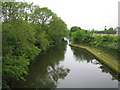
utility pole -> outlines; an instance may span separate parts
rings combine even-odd
[[[120,0],[118,3],[118,26],[117,31],[117,35],[120,36]]]

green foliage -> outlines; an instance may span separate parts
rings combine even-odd
[[[28,74],[28,66],[29,66],[31,61],[34,60],[35,56],[42,50],[45,50],[53,45],[60,43],[67,34],[67,28],[65,22],[62,20],[54,13],[49,9],[45,7],[46,8],[41,8],[38,6],[33,5],[32,3],[18,2],[2,2],[2,17],[1,19],[3,23],[2,29],[3,43],[3,48],[2,46],[3,54],[3,88],[6,87],[7,89],[8,82],[9,82],[13,79],[20,79],[25,80],[24,76]]]
[[[24,20],[26,19],[27,21],[29,13],[27,12],[31,12],[32,4],[33,3],[29,4],[25,2],[24,3],[22,2],[2,2],[2,17],[4,18],[1,18],[5,21],[3,22],[6,22],[10,20],[20,18]]]
[[[120,38],[117,36],[112,36],[108,35],[102,36],[95,35],[94,37],[94,41],[90,43],[96,46],[105,47],[106,48],[113,49],[117,50],[118,48],[118,44],[120,41],[118,39]]]
[[[39,34],[37,33],[36,37],[37,35],[37,41],[35,42],[39,44],[38,47],[44,49],[45,49],[49,46],[49,42],[47,38],[46,39],[47,35],[43,32]]]
[[[81,30],[81,28],[76,26],[72,26],[74,27],[71,27],[69,35],[70,37],[72,34],[72,33],[78,30]]]
[[[91,32],[97,34],[116,34],[116,30],[112,28],[108,28],[110,29],[101,30],[103,31],[92,30]]]
[[[72,26],[74,27],[71,27],[70,32],[75,32],[77,30],[81,30],[81,28],[76,26]]]
[[[30,60],[33,60],[36,54],[37,55],[39,51],[39,49],[38,48],[34,46],[34,43],[33,45],[35,39],[34,36],[34,30],[26,21],[22,20],[13,20],[15,21],[10,21],[6,23],[4,23],[2,27],[3,29],[2,33],[3,37],[3,48],[2,46],[3,54],[3,80],[8,81],[12,78],[20,79],[24,80],[24,75],[26,75],[28,71],[28,65],[30,64]],[[4,84],[3,82],[3,86],[4,88]]]
[[[11,78],[9,77],[13,78],[22,79],[24,80],[24,77],[23,76],[29,73],[26,72],[28,71],[29,59],[28,60],[26,55],[21,56],[17,57],[19,56],[15,56],[8,54],[4,56],[3,59],[3,64],[4,62],[3,67],[3,76],[4,74],[3,79],[7,79],[7,80]]]
[[[107,49],[113,49],[117,51],[120,51],[119,46],[118,48],[120,41],[120,37],[116,36],[105,35],[103,36],[98,35],[94,35],[89,31],[82,30],[78,30],[74,32],[73,31],[71,36],[72,42],[76,43],[85,44],[92,45],[98,47],[103,47]],[[111,30],[113,30],[113,28],[108,29]]]
[[[73,31],[71,38],[72,36],[72,41],[76,43],[89,43],[93,38],[91,33],[84,30],[78,30],[74,32]]]
[[[54,20],[50,22],[49,27],[50,31],[49,29],[48,33],[50,37],[54,42],[54,44],[57,43],[62,42],[60,41],[64,38],[62,37],[65,37],[67,32],[65,31],[67,30],[66,25],[60,18],[55,18]]]

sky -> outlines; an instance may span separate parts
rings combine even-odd
[[[35,4],[39,5],[41,7],[47,7],[53,11],[53,12],[57,14],[57,16],[61,18],[67,25],[69,29],[73,26],[78,26],[82,28],[82,29],[91,30],[93,29],[98,30],[103,30],[106,25],[106,28],[110,28],[111,27],[116,28],[118,25],[118,3],[120,0],[25,0],[23,1],[29,2],[33,2]]]

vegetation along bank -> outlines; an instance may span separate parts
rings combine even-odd
[[[75,26],[71,28],[70,33],[70,37],[71,43],[68,45],[81,48],[87,51],[97,58],[97,59],[101,61],[114,71],[118,73],[120,73],[120,63],[119,56],[120,50],[119,45],[120,41],[120,37],[116,36],[112,36],[105,34],[107,35],[102,36],[95,34],[94,35],[94,31],[90,31],[82,29],[79,27]],[[106,29],[105,32],[108,32],[109,31],[110,33],[110,30],[107,31]],[[113,30],[111,31],[112,33],[113,31]],[[115,31],[114,32],[115,34]]]
[[[38,54],[42,51],[54,46],[57,44],[61,43],[61,42],[66,35],[67,33],[67,27],[64,21],[60,18],[53,12],[49,9],[45,7],[41,8],[39,6],[35,5],[32,4],[34,3],[18,2],[2,2],[2,19],[2,35],[3,39],[2,46],[2,70],[3,75],[2,76],[3,82],[2,84],[3,88],[9,88],[10,83],[11,81],[16,79],[19,80],[25,80],[25,76],[28,75],[29,67],[30,64]]]
[[[84,30],[79,27],[75,27],[77,26],[71,28],[70,33],[67,29],[67,26],[64,21],[53,12],[49,9],[45,7],[40,7],[32,3],[20,2],[2,2],[1,6],[2,10],[1,8],[2,34],[2,77],[3,80],[2,84],[3,88],[9,88],[10,84],[11,81],[16,80],[22,80],[26,81],[25,76],[29,74],[29,66],[30,64],[35,58],[39,53],[43,53],[41,51],[47,50],[47,49],[56,45],[60,45],[66,35],[67,37],[69,32],[69,34],[71,43],[70,45],[79,47],[79,46],[90,52],[97,57],[102,60],[110,67],[114,70],[118,72],[120,72],[119,68],[118,70],[118,65],[114,64],[116,63],[120,64],[118,61],[119,57],[116,57],[120,50],[118,46],[120,42],[120,37],[107,35],[103,36],[97,35],[98,32],[93,30],[93,31]],[[112,60],[112,62],[111,62],[102,56],[106,56],[105,55],[97,54],[93,51],[92,47],[96,48],[95,51],[98,50],[99,47],[114,51],[115,53],[115,57],[110,56],[110,60]],[[101,33],[105,32],[108,34],[115,33],[114,29],[110,28],[109,30],[106,30]],[[92,48],[87,48],[90,47]]]

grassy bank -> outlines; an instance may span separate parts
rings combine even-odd
[[[105,64],[114,71],[120,74],[120,63],[119,65],[118,60],[114,60],[114,57],[110,56],[109,54],[105,53],[102,51],[96,48],[89,46],[83,45],[69,44],[71,46],[77,47],[85,50],[90,53],[98,60],[104,63]]]

